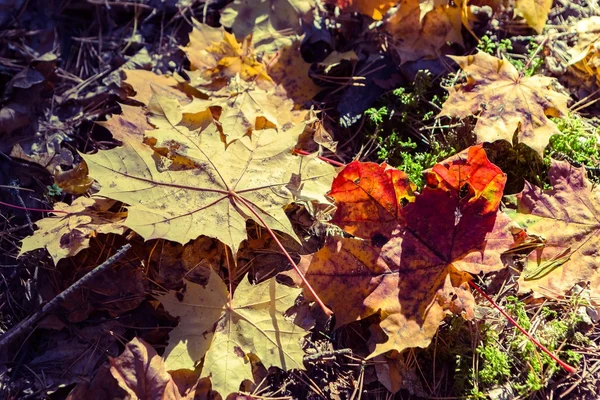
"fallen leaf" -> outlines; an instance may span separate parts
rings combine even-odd
[[[178,389],[172,378],[166,370],[162,359],[151,346],[142,340],[136,337],[127,344],[122,354],[118,357],[109,359],[111,365],[110,370],[113,376],[117,381],[120,387],[126,391],[132,400],[177,400],[181,399]]]
[[[227,85],[229,79],[239,74],[241,78],[246,81],[257,80],[271,82],[271,78],[266,72],[266,65],[259,61],[252,47],[251,41],[252,36],[243,37],[242,43],[238,43],[235,36],[229,33],[222,28],[214,28],[207,25],[197,23],[190,34],[190,40],[188,45],[182,49],[187,55],[193,70],[198,70],[202,78],[214,85],[215,81],[221,81],[220,87]]]
[[[577,73],[585,75],[582,79],[593,77],[596,83],[600,83],[600,54],[596,47],[597,44],[600,39],[600,17],[595,16],[579,20],[574,26],[569,30],[577,35],[578,39],[577,43],[568,50],[571,57],[568,64]]]
[[[506,60],[502,60],[482,52],[473,55],[463,57],[451,56],[467,75],[467,82],[449,89],[449,96],[438,116],[446,116],[464,118],[478,114],[478,120],[474,130],[478,142],[493,142],[497,140],[505,140],[512,144],[515,133],[518,142],[523,143],[535,150],[541,156],[552,135],[561,133],[548,116],[558,117],[568,114],[567,104],[569,97],[553,88],[558,84],[557,79],[544,76],[522,77],[513,65]]]
[[[375,20],[381,20],[387,11],[397,3],[396,1],[384,0],[327,0],[327,3],[336,5],[344,12],[357,12],[368,16]]]
[[[178,83],[175,78],[164,75],[158,75],[153,72],[144,70],[125,70],[126,78],[125,83],[131,86],[136,93],[131,98],[145,105],[148,104],[154,92],[158,92],[162,96],[176,99],[185,104],[190,101],[187,95],[177,88]]]
[[[158,171],[154,151],[134,138],[123,138],[123,146],[91,155],[82,155],[89,167],[91,176],[102,185],[98,196],[119,200],[129,205],[125,224],[146,239],[162,238],[184,244],[202,235],[213,237],[228,245],[235,255],[239,245],[247,237],[246,221],[250,219],[297,238],[284,210],[285,206],[299,199],[313,200],[304,193],[314,193],[331,180],[335,172],[334,168],[316,158],[306,158],[293,155],[292,150],[306,124],[297,125],[282,134],[271,128],[258,131],[233,142],[226,148],[214,124],[201,132],[191,131],[181,125],[168,131],[158,130],[147,132],[148,136],[156,139],[156,147],[167,149],[190,162],[195,168],[179,171]],[[293,194],[288,186],[300,187],[300,193]],[[320,192],[318,200],[325,199]]]
[[[267,63],[266,67],[269,75],[275,83],[279,84],[284,88],[286,96],[294,101],[298,105],[302,105],[311,100],[319,92],[321,88],[313,82],[309,75],[310,64],[303,60],[300,50],[301,40],[295,40],[292,44],[285,46]]]
[[[306,16],[315,5],[314,0],[235,0],[221,11],[221,24],[227,28],[231,28],[237,38],[244,38],[252,34],[252,42],[256,50],[268,53],[274,53],[281,47],[292,42],[294,35],[301,33],[301,25],[299,21]]]
[[[597,262],[600,246],[600,190],[589,181],[584,168],[575,168],[567,162],[553,161],[549,174],[552,190],[543,190],[526,181],[524,190],[518,195],[518,212],[514,219],[531,234],[536,234],[545,238],[545,245],[532,252],[523,272],[539,270],[536,279],[526,279],[524,273],[519,279],[519,291],[523,293],[533,291],[534,297],[562,298],[578,283],[586,283],[591,292],[598,294],[600,289],[600,275]],[[600,296],[592,297],[592,303],[596,306],[600,306]]]
[[[383,229],[391,232],[403,218],[403,208],[415,200],[415,185],[411,183],[407,175],[403,172],[386,164],[366,163],[355,161],[346,166],[337,176],[334,180],[329,195],[336,200],[337,210],[331,222],[337,225],[347,232],[359,237],[370,237]]]
[[[508,227],[511,223],[511,219],[497,210],[507,178],[499,168],[489,162],[480,145],[470,149],[467,159],[437,165],[427,175],[427,184],[422,193],[402,209],[402,214],[394,228],[385,211],[381,211],[383,222],[380,227],[374,220],[364,236],[366,240],[330,237],[323,248],[315,254],[303,257],[299,266],[322,301],[333,308],[338,326],[379,313],[381,317],[380,327],[387,338],[380,342],[374,337],[370,339],[371,358],[388,351],[427,346],[447,313],[458,313],[469,319],[474,316],[474,299],[467,284],[472,274],[495,271],[503,268],[500,256],[514,242]],[[373,206],[397,213],[398,197],[389,192],[375,198]],[[406,180],[393,174],[386,174],[383,166],[374,182],[381,182],[383,177],[390,179],[383,187],[394,187],[393,181],[399,182],[399,193],[405,193]],[[332,192],[336,193],[336,183],[342,183],[347,187],[336,200],[338,206],[352,195],[349,189],[351,180],[335,180]],[[364,176],[356,184],[358,194],[364,189],[360,186]],[[295,272],[288,273],[297,283],[299,279]],[[389,198],[389,203],[378,200]]]
[[[463,42],[461,32],[462,24],[460,8],[443,4],[437,5],[430,10],[423,14],[419,0],[402,0],[398,9],[384,24],[384,29],[393,36],[392,49],[397,53],[402,63],[416,60],[423,57],[436,58],[440,57],[440,49],[448,42],[456,43],[462,46]]]
[[[548,15],[552,7],[553,0],[515,0],[515,13],[524,18],[528,25],[532,28],[539,34],[541,34],[548,18]]]
[[[115,139],[121,140],[125,137],[137,137],[141,141],[143,140],[144,132],[153,128],[149,123],[148,125],[146,113],[142,107],[137,107],[120,104],[122,110],[122,114],[114,114],[106,121],[98,121],[95,123],[109,130]]]
[[[69,194],[80,195],[87,193],[90,188],[91,188],[93,181],[88,175],[88,168],[84,161],[72,165],[72,169],[64,171],[58,165],[54,172],[54,179],[56,184],[65,192]]]
[[[115,203],[104,199],[79,197],[70,205],[61,202],[54,204],[54,211],[63,211],[53,216],[47,217],[36,222],[38,228],[33,235],[23,239],[19,256],[30,251],[42,248],[46,248],[56,264],[63,258],[72,256],[89,247],[90,238],[97,234],[106,234],[110,233],[123,234],[127,228],[123,225],[125,214],[106,211]]]
[[[211,345],[215,324],[220,318],[229,299],[228,289],[225,284],[214,271],[210,268],[208,281],[204,287],[188,281],[183,299],[179,301],[177,292],[171,291],[164,295],[157,297],[168,313],[181,319],[179,323],[169,334],[169,342],[164,354],[166,370],[194,369],[197,362],[202,359]]]
[[[300,340],[307,332],[284,318],[283,313],[293,305],[301,290],[278,284],[273,278],[256,285],[251,285],[246,276],[238,286],[230,303],[226,285],[211,269],[211,276],[205,288],[189,281],[182,301],[177,301],[174,291],[160,298],[169,313],[180,317],[179,325],[170,333],[167,362],[171,367],[192,369],[205,356],[202,368],[202,376],[210,376],[213,389],[225,396],[230,393],[238,391],[240,383],[246,379],[252,380],[252,372],[248,354],[256,355],[266,368],[276,366],[285,370],[293,368],[302,368],[303,351],[300,345]],[[215,330],[211,340],[211,330],[214,326]]]

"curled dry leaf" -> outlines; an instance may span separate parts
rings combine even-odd
[[[136,337],[126,345],[125,349],[119,357],[113,358],[109,358],[110,364],[110,372],[117,381],[120,387],[126,391],[132,400],[136,399],[143,400],[178,400],[182,399],[177,387],[171,376],[166,370],[162,359],[151,346],[142,340]]]
[[[238,286],[230,302],[226,285],[213,270],[205,287],[189,282],[182,301],[177,300],[175,291],[158,298],[169,313],[180,317],[179,325],[171,331],[167,350],[165,354],[167,366],[174,369],[191,369],[205,356],[202,368],[202,376],[210,376],[213,389],[225,396],[238,390],[241,382],[246,379],[252,380],[252,370],[249,355],[257,356],[265,367],[276,366],[285,370],[293,368],[303,368],[302,360],[304,353],[299,342],[307,332],[284,318],[283,313],[293,305],[301,290],[281,285],[273,278],[256,285],[251,285],[246,276]]]
[[[577,283],[582,283],[588,287],[592,294],[592,302],[596,307],[600,307],[600,273],[597,260],[600,256],[600,190],[588,180],[584,168],[575,168],[566,162],[554,161],[548,174],[553,188],[549,190],[543,190],[527,182],[524,189],[518,196],[518,212],[514,219],[521,225],[527,228],[528,234],[536,234],[545,237],[545,245],[532,252],[519,281],[519,288],[522,293],[532,291],[536,297],[563,298]]]
[[[343,226],[364,239],[330,237],[324,248],[312,255],[303,257],[299,267],[324,303],[332,307],[336,315],[337,326],[370,316],[379,312],[381,316],[380,327],[388,338],[378,342],[375,335],[370,341],[373,357],[391,350],[401,351],[407,348],[427,346],[446,314],[450,312],[462,314],[467,318],[473,317],[474,300],[467,283],[473,273],[497,271],[503,267],[499,255],[514,242],[508,227],[511,223],[511,219],[497,210],[502,195],[506,177],[499,168],[489,162],[482,148],[478,146],[471,148],[466,159],[436,165],[427,176],[427,185],[421,194],[415,196],[414,201],[402,202],[409,186],[403,173],[386,173],[386,168],[370,164],[361,168],[359,163],[350,164],[334,182],[331,193],[340,208],[336,218]],[[376,177],[368,177],[364,174],[353,182],[351,177],[354,170],[372,171]],[[361,198],[362,191],[364,201],[352,202],[352,197]],[[291,276],[298,282],[296,272],[286,272]],[[380,224],[371,216],[381,216]],[[365,220],[370,227],[364,229]],[[394,217],[398,223],[393,226]]]
[[[90,238],[98,234],[106,234],[110,233],[123,234],[126,229],[124,222],[126,213],[114,213],[107,210],[115,203],[104,199],[79,197],[70,205],[59,203],[54,204],[54,210],[62,212],[35,222],[39,229],[31,236],[27,237],[23,240],[19,256],[30,251],[42,248],[46,248],[56,264],[63,258],[72,256],[89,247]]]
[[[553,88],[559,85],[556,79],[544,76],[523,77],[509,61],[480,52],[474,55],[461,57],[451,56],[467,75],[467,82],[449,89],[449,96],[444,104],[439,116],[446,116],[464,118],[478,114],[478,120],[474,130],[478,142],[493,142],[497,140],[505,140],[512,144],[515,133],[519,143],[523,143],[535,150],[541,156],[552,135],[561,133],[548,116],[558,117],[568,114],[567,104],[569,97]]]

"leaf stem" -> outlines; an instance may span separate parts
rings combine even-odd
[[[0,201],[0,205],[6,206],[6,207],[18,209],[28,211],[44,212],[49,213],[61,213],[69,215],[70,213],[66,211],[59,210],[45,209],[31,208],[14,205]]]
[[[323,303],[295,262],[279,240],[274,232],[266,223],[260,215],[245,199],[233,192],[232,191],[232,196],[246,207],[259,221],[271,236],[288,261],[293,267],[300,277],[303,283],[317,303],[328,317],[334,313]]]
[[[493,307],[497,309],[507,320],[520,331],[531,341],[550,357],[555,361],[565,370],[569,373],[572,374],[576,372],[576,369],[568,364],[559,359],[556,355],[552,354],[549,350],[538,341],[515,321],[512,317],[505,312],[501,307],[496,304],[494,300],[490,297],[480,288],[473,282],[469,281],[469,285],[479,292],[483,296],[491,303]]]
[[[345,166],[346,164],[321,156],[318,156],[318,158],[335,166]],[[294,148],[294,153],[306,156],[312,154],[308,152],[303,150],[295,149]]]

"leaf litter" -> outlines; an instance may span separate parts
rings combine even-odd
[[[20,319],[12,306],[16,297],[28,313],[70,285],[85,289],[65,299],[62,314],[48,314],[28,341],[40,345],[40,336],[51,329],[61,334],[43,350],[27,352],[28,371],[50,377],[44,384],[1,368],[0,377],[11,376],[10,393],[44,392],[77,382],[67,398],[103,396],[182,399],[226,397],[231,393],[292,397],[351,398],[365,387],[424,396],[448,396],[423,371],[430,349],[444,351],[438,339],[451,347],[450,324],[465,324],[486,336],[483,300],[472,292],[473,281],[493,292],[501,281],[532,308],[540,299],[558,304],[570,300],[582,332],[597,323],[598,289],[595,243],[598,215],[597,190],[584,169],[566,161],[552,161],[545,189],[527,181],[512,210],[505,192],[506,174],[485,156],[490,142],[507,141],[518,154],[523,145],[545,158],[554,135],[564,135],[556,118],[570,118],[567,94],[549,74],[528,76],[511,53],[470,50],[502,21],[515,44],[516,28],[537,34],[548,61],[565,53],[548,40],[551,3],[523,0],[511,5],[488,2],[345,1],[307,2],[255,0],[155,8],[179,23],[158,24],[149,13],[153,6],[142,4],[131,14],[137,23],[106,36],[105,26],[96,25],[98,52],[121,47],[124,59],[109,66],[82,54],[91,49],[84,40],[79,42],[80,57],[60,59],[40,42],[29,42],[41,54],[26,61],[14,45],[0,55],[23,60],[6,85],[0,114],[6,139],[0,150],[13,156],[14,171],[2,169],[3,209],[8,210],[2,242],[6,260],[25,266],[5,282],[11,294],[16,282],[39,282],[19,296],[3,295],[2,330],[12,330]],[[474,133],[475,141],[452,148],[460,154],[428,164],[422,189],[392,163],[373,163],[373,140],[355,123],[382,92],[404,86],[416,77],[409,71],[428,68],[445,77],[452,66],[449,55],[466,75],[466,83],[453,78],[446,101],[429,103],[464,127],[440,133],[447,142]],[[580,100],[594,96],[595,73],[595,20],[585,13],[571,33],[579,38],[559,78]],[[88,347],[69,334],[71,323],[117,335],[101,335],[106,353],[95,353],[89,369],[77,362],[64,378],[47,373],[45,363],[80,359]],[[548,368],[514,365],[528,380],[546,379],[535,389],[514,376],[511,389],[535,396],[579,391],[580,399],[591,393],[590,373],[582,373],[580,389],[549,387],[555,368]],[[85,272],[104,262],[126,241],[133,245],[126,260],[110,266],[103,277],[85,283]],[[279,264],[255,265],[259,252],[284,252]],[[357,118],[344,119],[337,105],[352,98]],[[112,20],[109,8],[127,6],[91,4],[104,22]],[[13,360],[18,349],[1,348],[2,359]],[[550,350],[571,358],[571,341],[567,352],[547,343]],[[98,325],[96,317],[109,315],[112,325]],[[24,178],[32,172],[46,174],[36,182]],[[449,367],[458,380],[460,359]],[[473,348],[469,357],[490,360]],[[334,320],[326,317],[327,306],[334,312]],[[15,40],[10,32],[0,40]],[[42,185],[49,177],[56,185]],[[38,113],[41,103],[49,112]]]

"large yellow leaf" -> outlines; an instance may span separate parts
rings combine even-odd
[[[122,234],[126,229],[123,223],[126,213],[114,213],[106,211],[115,203],[103,199],[79,197],[70,205],[61,202],[54,204],[55,215],[43,219],[36,222],[38,229],[32,236],[27,237],[23,240],[19,256],[30,251],[42,248],[46,248],[56,264],[63,258],[72,256],[89,247],[90,238],[97,234],[106,234],[111,233]]]
[[[226,147],[214,123],[204,130],[192,131],[181,125],[172,125],[169,130],[159,129],[146,133],[156,140],[156,147],[167,149],[173,154],[188,161],[186,170],[173,171],[164,167],[158,168],[156,156],[153,149],[134,138],[122,137],[123,146],[91,155],[83,155],[91,174],[101,185],[100,196],[121,201],[129,205],[126,225],[147,239],[162,238],[184,244],[202,235],[213,237],[228,245],[235,255],[239,245],[246,237],[246,221],[250,219],[297,238],[283,208],[296,200],[325,201],[322,188],[329,185],[335,173],[334,168],[314,157],[293,156],[292,151],[307,122],[297,125],[284,133],[271,129],[260,130],[233,142]]]
[[[474,131],[478,142],[493,142],[497,140],[505,140],[512,144],[516,132],[518,142],[524,143],[542,155],[551,136],[560,132],[556,126],[547,116],[560,116],[568,114],[567,104],[568,96],[553,89],[558,83],[555,78],[543,76],[523,77],[510,62],[479,51],[476,55],[461,57],[450,57],[459,64],[468,77],[466,83],[457,85],[449,90],[450,95],[444,104],[439,116],[447,116],[463,118],[478,114],[478,120]]]
[[[180,303],[173,292],[159,298],[169,313],[180,317],[179,325],[171,332],[166,355],[167,367],[193,369],[196,363],[205,355],[201,376],[211,376],[212,389],[225,396],[238,390],[241,382],[246,379],[252,380],[252,370],[248,355],[252,354],[258,357],[266,368],[276,366],[285,370],[293,368],[303,368],[302,360],[303,352],[300,341],[307,332],[284,318],[283,313],[293,305],[301,290],[279,284],[272,278],[257,285],[251,285],[246,276],[238,286],[230,303],[228,300],[227,289],[221,279],[212,271],[206,287],[188,281],[186,293]],[[214,335],[211,342],[211,332],[206,332],[216,325]],[[184,343],[177,342],[185,339]]]

